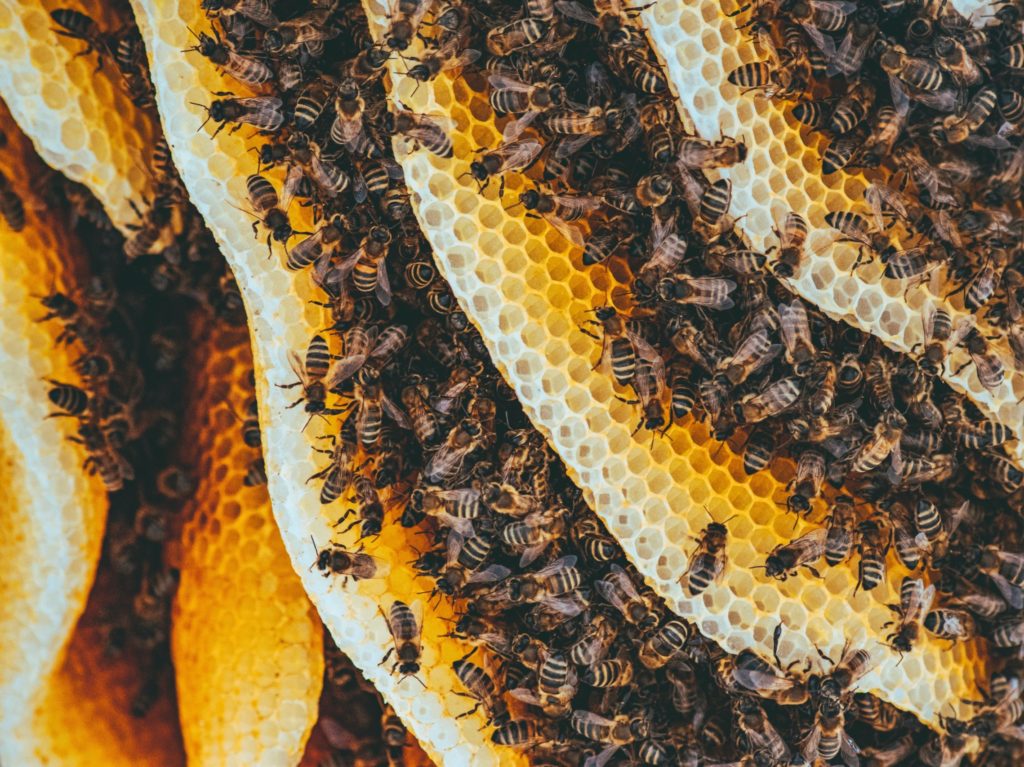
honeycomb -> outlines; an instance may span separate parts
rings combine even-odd
[[[731,19],[720,0],[661,0],[650,5],[636,1],[634,5],[648,8],[640,14],[653,47],[663,63],[685,124],[703,138],[714,139],[726,136],[742,140],[749,150],[744,162],[708,173],[710,179],[729,178],[733,184],[731,213],[754,248],[763,250],[779,243],[775,232],[789,211],[800,213],[808,224],[807,257],[801,272],[785,283],[833,319],[841,320],[874,335],[895,350],[907,353],[924,340],[923,319],[928,304],[947,308],[954,320],[966,316],[961,296],[945,299],[952,288],[942,280],[942,270],[933,271],[929,281],[907,291],[906,281],[883,278],[880,261],[851,272],[858,250],[849,243],[833,243],[837,233],[823,219],[830,210],[854,210],[871,215],[862,195],[870,180],[863,175],[841,171],[822,177],[820,156],[826,146],[823,136],[804,127],[786,110],[755,92],[744,93],[726,80],[729,73],[739,65],[766,58],[738,26],[746,20],[746,14]],[[956,374],[952,373],[970,360],[963,348],[951,351],[942,376],[953,389],[970,397],[986,417],[997,420],[1019,434],[1024,418],[1024,373],[1015,369],[1009,348],[1002,341],[992,343],[1008,374],[999,388],[991,392],[980,384],[973,364]],[[974,0],[952,3],[964,15],[980,18],[988,3]],[[1018,440],[1006,447],[1019,465],[1024,466],[1024,443]]]
[[[482,196],[467,171],[476,148],[497,146],[501,137],[485,95],[473,91],[467,81],[442,74],[428,86],[403,75],[404,65],[391,63],[392,99],[419,113],[451,119],[454,157],[447,159],[410,148],[402,137],[394,141],[418,218],[443,273],[464,310],[481,331],[493,359],[509,381],[534,424],[547,436],[592,506],[618,540],[626,554],[669,606],[730,653],[752,648],[770,658],[773,630],[783,622],[782,660],[821,663],[816,648],[838,659],[845,642],[869,650],[877,664],[860,686],[935,726],[941,714],[965,710],[961,700],[985,674],[982,648],[974,643],[949,644],[928,638],[902,659],[882,647],[899,585],[906,572],[890,556],[887,586],[854,595],[856,574],[848,568],[829,568],[821,580],[803,572],[780,583],[756,568],[771,550],[810,529],[777,509],[786,478],[763,472],[747,479],[740,458],[710,438],[706,426],[692,421],[653,441],[647,432],[632,434],[639,413],[614,397],[618,392],[609,368],[591,369],[601,344],[578,329],[590,309],[609,300],[619,309],[628,311],[624,268],[614,263],[608,271],[580,269],[580,253],[543,219],[523,217],[521,208],[505,211],[493,184]],[[729,564],[720,582],[691,599],[679,583],[698,535],[708,522],[708,513],[720,521],[730,517]],[[365,0],[372,31],[379,36],[387,11]],[[506,176],[506,196],[512,200],[524,187],[524,179]]]
[[[6,379],[0,398],[0,484],[5,490],[3,534],[0,539],[0,652],[0,760],[10,764],[27,764],[21,756],[42,745],[33,741],[33,719],[34,706],[63,675],[56,673],[76,622],[83,610],[99,556],[107,505],[106,493],[99,480],[83,473],[84,450],[65,439],[73,426],[62,419],[44,420],[50,409],[44,376],[72,383],[80,381],[71,368],[71,350],[55,343],[59,327],[34,321],[45,313],[38,300],[52,285],[71,290],[77,282],[80,251],[58,216],[48,210],[30,183],[44,174],[28,139],[19,131],[7,109],[0,102],[0,129],[8,141],[0,151],[0,170],[25,203],[25,227],[16,232],[0,218],[0,286],[0,362]]]
[[[103,205],[112,221],[123,232],[129,233],[126,227],[139,221],[128,201],[133,200],[141,206],[153,197],[153,178],[148,172],[151,149],[158,130],[154,113],[133,107],[114,63],[108,60],[97,73],[97,53],[75,57],[87,44],[55,34],[49,12],[58,8],[70,8],[90,15],[103,30],[112,31],[122,24],[111,4],[76,0],[33,0],[0,4],[0,96],[8,104],[18,125],[30,136],[41,158],[49,165],[90,189]]]
[[[250,462],[260,453],[244,444],[236,414],[244,411],[251,387],[251,354],[245,329],[207,323],[192,333],[198,358],[188,376],[196,385],[191,392],[186,427],[199,486],[182,513],[180,579],[172,622],[172,651],[186,752],[192,765],[296,765],[317,715],[324,666],[321,625],[283,549],[265,486],[246,487],[243,483]]]
[[[250,322],[270,495],[284,546],[309,595],[340,649],[359,667],[403,719],[429,755],[439,763],[455,765],[520,764],[521,756],[493,748],[480,713],[457,719],[468,707],[450,664],[471,649],[458,641],[438,639],[448,631],[449,608],[424,605],[422,687],[411,679],[401,683],[380,662],[392,641],[378,605],[396,599],[414,603],[429,582],[416,579],[404,531],[400,525],[385,525],[383,534],[365,548],[367,552],[391,564],[388,576],[344,585],[309,568],[316,556],[310,537],[322,546],[332,539],[331,520],[323,516],[316,486],[305,481],[323,465],[310,447],[317,443],[319,423],[303,429],[307,416],[298,409],[287,410],[295,395],[275,385],[294,382],[288,350],[304,350],[310,337],[327,323],[321,308],[308,304],[313,292],[305,274],[296,275],[284,269],[284,254],[278,251],[269,262],[265,243],[254,239],[250,220],[233,206],[248,210],[244,181],[255,165],[251,149],[259,141],[225,130],[212,139],[213,124],[196,133],[206,116],[202,108],[189,103],[208,104],[211,91],[238,91],[238,83],[225,79],[199,54],[182,54],[190,39],[188,28],[205,31],[207,23],[197,0],[133,0],[132,6],[149,53],[164,132],[189,195],[218,240],[242,291]],[[298,231],[313,229],[308,212],[292,211],[292,223]],[[283,173],[265,172],[279,189]]]

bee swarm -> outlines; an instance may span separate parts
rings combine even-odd
[[[185,749],[193,763],[412,764],[421,758],[405,726],[435,761],[447,764],[906,764],[1013,763],[1020,695],[1015,656],[1024,641],[1024,556],[1020,555],[1021,471],[1016,249],[999,241],[999,289],[977,321],[963,309],[980,296],[976,232],[957,242],[963,253],[918,286],[889,274],[923,259],[900,205],[923,206],[919,175],[897,189],[899,167],[823,174],[817,155],[830,149],[788,117],[795,35],[818,39],[804,12],[841,42],[845,11],[823,0],[757,4],[749,31],[716,3],[663,1],[634,11],[616,2],[315,2],[300,5],[244,0],[131,0],[153,84],[151,88],[127,12],[93,19],[74,8],[20,7],[7,51],[26,82],[55,67],[32,40],[51,42],[63,67],[47,92],[0,75],[0,90],[49,163],[93,189],[124,236],[98,236],[133,263],[155,263],[154,286],[200,307],[164,320],[193,341],[210,335],[189,380],[200,380],[182,453],[194,459],[199,489],[180,492],[181,523],[130,512],[133,546],[149,547],[128,622],[151,604],[150,648],[159,659],[170,633]],[[175,468],[165,454],[146,461],[90,440],[84,429],[112,383],[49,388],[49,397],[76,425],[112,495]],[[1005,5],[994,26],[1007,68],[1024,70],[1017,6]],[[318,723],[313,701],[321,687],[319,632],[300,584],[330,632]],[[991,229],[1013,232],[1019,199],[1010,192]],[[779,49],[771,65],[753,65],[748,34]],[[111,124],[85,134],[54,125],[93,125],[93,88]],[[254,389],[237,322],[243,303],[253,344]],[[881,3],[886,14],[948,13],[911,3]],[[857,201],[868,188],[887,197],[876,212]],[[835,81],[807,84],[830,108]],[[925,137],[915,104],[906,143]],[[122,76],[89,78],[97,57]],[[735,98],[733,82],[776,92]],[[170,147],[155,143],[154,100]],[[138,407],[159,421],[161,393]],[[66,619],[45,652],[59,659]],[[243,659],[231,653],[249,631],[256,635]],[[180,351],[161,386],[180,379]],[[179,241],[198,244],[182,266]],[[211,232],[238,284],[213,252]],[[126,514],[111,505],[115,533]]]

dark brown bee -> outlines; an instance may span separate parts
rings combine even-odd
[[[949,639],[953,641],[964,640],[973,636],[975,632],[974,621],[970,614],[964,611],[946,608],[939,608],[928,612],[924,617],[923,624],[928,631],[935,636],[942,639]],[[999,629],[993,633],[993,640],[998,644]]]
[[[254,236],[261,223],[269,233],[267,239],[268,251],[272,239],[286,245],[288,240],[294,235],[287,213],[279,207],[279,199],[276,191],[271,183],[263,177],[257,174],[252,174],[247,179],[246,183],[249,200],[254,209],[257,220],[253,224]]]
[[[874,102],[875,90],[867,81],[857,80],[852,83],[844,96],[836,104],[827,124],[828,129],[835,135],[844,135],[852,131],[865,120]]]
[[[605,562],[613,560],[617,556],[618,548],[614,540],[604,534],[596,520],[589,518],[582,518],[573,526],[573,534],[584,555],[595,562]]]
[[[700,199],[698,214],[705,227],[712,228],[719,224],[726,214],[731,203],[732,193],[731,181],[727,179],[719,179],[710,186]]]
[[[857,589],[869,591],[877,587],[885,578],[886,569],[885,556],[890,546],[891,540],[890,533],[884,522],[878,519],[873,518],[862,521],[858,527],[859,540],[858,549],[861,557],[858,568],[858,582]]]
[[[769,431],[756,431],[749,438],[746,444],[743,455],[743,464],[744,472],[749,476],[768,468],[774,456],[777,441]]]
[[[891,647],[899,653],[911,652],[918,638],[922,620],[930,610],[935,593],[934,585],[925,588],[923,580],[907,577],[903,579],[900,590],[900,605],[889,605],[890,609],[897,614],[899,621],[887,623],[884,627],[895,625],[895,630],[886,638]]]
[[[289,361],[298,378],[297,383],[277,385],[281,388],[293,388],[301,385],[304,395],[288,407],[294,407],[305,402],[304,410],[312,416],[319,415],[323,416],[337,414],[342,411],[326,406],[327,389],[324,380],[329,368],[331,357],[327,342],[323,336],[315,335],[309,343],[304,360],[293,351],[289,351]]]
[[[435,118],[424,115],[419,115],[403,109],[397,109],[391,116],[390,123],[395,133],[400,134],[412,143],[414,149],[423,148],[440,157],[449,158],[453,156],[453,145],[447,131]]]
[[[96,71],[102,68],[105,57],[112,56],[109,39],[92,18],[76,10],[69,8],[59,8],[50,12],[50,18],[61,28],[52,30],[58,35],[83,41],[87,44],[86,49],[77,53],[75,57],[87,55],[95,51],[99,53]]]
[[[548,717],[559,718],[569,713],[572,701],[577,689],[578,677],[574,669],[563,654],[554,652],[545,652],[537,671],[537,684],[535,690],[527,688],[517,688],[510,691],[512,697],[540,708]]]
[[[466,689],[470,697],[477,701],[475,706],[468,711],[458,716],[462,717],[469,716],[480,708],[484,708],[489,723],[498,726],[508,723],[509,717],[507,706],[499,693],[494,680],[483,668],[465,659],[455,660],[452,665],[457,677]]]
[[[382,560],[362,552],[351,552],[339,546],[333,544],[323,550],[318,550],[314,539],[313,544],[317,554],[317,559],[314,566],[323,573],[324,577],[332,574],[357,580],[386,577],[390,569],[389,565]]]
[[[389,25],[384,35],[385,45],[393,51],[405,51],[411,43],[424,16],[433,3],[426,0],[390,0],[388,4],[388,15]]]
[[[746,424],[757,423],[784,411],[797,401],[801,392],[801,385],[797,378],[785,378],[778,381],[771,382],[759,393],[745,395],[735,407],[735,412],[739,421]]]
[[[390,607],[387,614],[380,610],[385,619],[394,642],[394,646],[388,650],[381,662],[385,663],[394,652],[396,659],[391,672],[399,671],[401,681],[410,676],[419,680],[416,676],[420,669],[422,617],[422,605],[417,601],[411,606],[397,600]]]
[[[496,149],[483,152],[471,163],[469,173],[480,185],[478,192],[483,193],[493,176],[500,176],[499,196],[504,194],[505,173],[524,171],[534,163],[543,148],[539,142],[528,140],[522,140],[509,143],[503,143]]]
[[[777,260],[775,262],[774,270],[777,275],[784,278],[796,276],[803,262],[804,256],[804,246],[808,233],[807,224],[800,215],[790,212],[786,218],[781,231],[773,230],[779,240]]]
[[[326,42],[340,35],[341,29],[330,24],[330,9],[316,9],[297,17],[284,21],[265,31],[263,41],[263,47],[270,55],[279,56],[295,53],[300,49],[312,57],[319,57],[323,55]]]
[[[330,134],[332,140],[336,143],[349,148],[354,148],[358,146],[358,142],[364,131],[364,122],[365,100],[361,97],[358,82],[353,78],[346,78],[338,86],[334,96],[335,118],[331,125]],[[297,103],[296,108],[296,116],[298,120],[299,106]],[[322,105],[318,111],[322,111]]]
[[[218,17],[223,21],[227,17],[231,17],[238,14],[264,27],[274,27],[280,22],[273,12],[270,0],[202,0],[201,8],[209,14]]]
[[[51,413],[48,417],[63,417],[70,416],[75,417],[83,415],[89,407],[90,401],[88,393],[79,387],[50,379],[46,379],[51,386],[47,393],[49,400],[61,412]]]
[[[528,16],[488,30],[486,38],[486,44],[489,51],[495,56],[507,56],[513,53],[538,44],[546,37],[551,28],[549,23],[541,19]]]
[[[260,85],[272,79],[274,75],[273,70],[266,62],[258,58],[237,53],[228,45],[223,42],[215,27],[211,36],[201,32],[196,37],[198,45],[186,51],[196,51],[219,67],[226,73],[240,82],[252,86]]]
[[[997,389],[1002,385],[1005,375],[1005,369],[999,356],[991,350],[985,337],[975,328],[971,327],[960,344],[969,352],[970,360],[955,371],[957,374],[969,364],[974,363],[979,381],[986,389],[993,390]]]
[[[825,544],[825,558],[827,563],[832,566],[836,566],[847,559],[851,553],[854,545],[857,520],[852,498],[845,495],[838,495],[833,503],[828,520]]]
[[[4,175],[0,172],[0,213],[8,227],[17,232],[23,230],[26,222],[24,205],[21,198]]]
[[[810,565],[825,554],[825,542],[828,532],[823,528],[816,528],[805,535],[790,542],[776,546],[768,556],[766,560],[765,569],[768,576],[784,580],[795,574],[799,567],[805,567],[813,573],[818,574]]]
[[[713,521],[705,527],[698,540],[698,547],[691,557],[686,571],[680,579],[681,583],[685,582],[691,596],[699,595],[723,574],[727,561],[727,557],[725,549],[728,538],[728,530],[724,524]]]
[[[979,90],[970,100],[964,110],[962,115],[951,115],[944,119],[943,123],[946,139],[951,144],[960,143],[966,140],[983,125],[996,108],[997,102],[997,92],[993,86],[986,86]]]
[[[595,583],[594,588],[603,598],[618,610],[626,621],[643,631],[649,631],[657,627],[660,617],[651,600],[645,596],[641,596],[627,573],[617,565],[612,565],[609,574]]]
[[[200,128],[201,130],[211,118],[220,124],[211,136],[216,136],[230,122],[235,124],[230,132],[235,132],[244,125],[251,125],[259,130],[267,132],[275,132],[284,124],[286,117],[283,111],[283,101],[279,98],[271,96],[256,96],[244,98],[223,98],[212,101],[209,107],[199,104],[193,104],[207,110],[207,117]],[[232,96],[228,93],[215,92],[219,96]]]
[[[793,490],[787,500],[787,509],[792,512],[807,514],[811,509],[811,502],[820,496],[826,473],[826,464],[823,455],[815,450],[805,450],[800,455],[797,461],[796,474],[787,487]]]
[[[390,55],[388,49],[383,46],[368,45],[353,58],[343,64],[342,71],[345,76],[353,79],[361,85],[367,85],[380,79],[385,72]]]
[[[882,53],[879,60],[879,64],[886,73],[900,80],[916,90],[927,92],[934,92],[939,90],[943,83],[943,71],[937,62],[930,59],[910,56],[902,46],[894,45],[886,48]]]
[[[692,631],[689,625],[678,619],[672,619],[665,623],[656,630],[644,641],[639,650],[638,657],[641,663],[649,669],[657,669],[662,667],[681,654],[687,641],[691,635]]]

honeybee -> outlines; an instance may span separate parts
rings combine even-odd
[[[727,560],[726,549],[728,530],[725,524],[713,521],[706,526],[698,540],[698,548],[691,557],[687,570],[680,579],[681,583],[685,582],[691,597],[701,593],[724,572]]]
[[[890,610],[896,613],[899,620],[887,623],[883,627],[895,626],[895,630],[886,637],[890,647],[900,653],[910,652],[918,639],[922,620],[930,610],[935,594],[935,585],[925,587],[921,579],[907,576],[903,579],[900,590],[900,605],[889,605]]]
[[[808,232],[807,225],[803,218],[798,214],[791,212],[786,217],[781,232],[777,228],[774,232],[779,241],[778,250],[778,256],[774,264],[774,271],[779,277],[786,278],[795,277],[802,266],[804,255],[804,247]]]
[[[581,612],[582,608],[578,600],[574,599],[575,591],[582,581],[582,576],[575,566],[577,556],[569,555],[553,561],[538,571],[509,577],[499,584],[482,593],[478,597],[480,601],[494,605],[542,604],[566,616],[573,616]]]
[[[460,69],[473,63],[481,57],[481,52],[473,49],[465,49],[461,40],[456,37],[443,43],[435,49],[429,49],[420,58],[416,59],[417,63],[409,68],[407,75],[420,82],[428,82],[444,72]]]
[[[719,310],[729,310],[736,304],[730,294],[736,289],[736,282],[720,277],[692,277],[681,273],[661,278],[657,284],[657,295],[664,301],[683,305],[687,304]]]
[[[487,150],[471,163],[469,173],[480,185],[478,191],[482,194],[489,184],[492,176],[500,176],[499,196],[504,195],[505,173],[523,171],[533,164],[543,148],[539,142],[528,140],[521,141],[505,142],[495,150]]]
[[[1011,607],[1018,610],[1024,608],[1024,555],[1016,554],[1002,550],[994,546],[989,546],[978,552],[977,562],[979,570],[988,576],[996,586],[1002,596]]]
[[[911,56],[907,53],[906,49],[899,45],[886,45],[879,59],[879,63],[883,70],[892,77],[897,78],[910,87],[918,91],[934,93],[942,87],[944,78],[942,69],[936,61],[930,59]]]
[[[595,583],[594,587],[598,594],[617,609],[630,624],[645,632],[653,629],[658,625],[660,618],[652,600],[640,594],[627,573],[619,566],[613,564],[606,576]]]
[[[229,122],[235,123],[230,132],[235,132],[244,125],[248,124],[263,132],[274,132],[281,128],[286,119],[283,101],[276,96],[258,96],[243,98],[233,98],[229,93],[215,92],[215,95],[230,97],[213,100],[209,106],[192,103],[207,111],[207,116],[201,126],[200,131],[211,118],[219,124],[210,138],[217,136]]]
[[[803,749],[804,756],[808,759],[816,759],[831,760],[840,755],[847,764],[859,764],[860,749],[846,731],[844,707],[838,700],[824,699],[819,702],[812,729],[805,741]]]
[[[340,439],[332,435],[327,435],[332,441],[333,447],[329,451],[314,447],[314,450],[331,456],[327,466],[310,476],[307,482],[323,478],[323,483],[319,497],[321,504],[328,504],[340,498],[347,490],[353,475],[351,467],[355,459],[358,446],[354,420],[348,419],[341,430]]]
[[[868,591],[873,590],[885,579],[886,567],[885,557],[891,543],[891,536],[884,522],[876,517],[862,521],[858,527],[859,540],[857,545],[861,557],[858,568],[858,580],[857,589]]]
[[[390,116],[389,127],[393,128],[393,132],[400,135],[410,142],[413,150],[423,148],[435,155],[444,158],[451,158],[453,154],[453,146],[450,136],[438,117],[417,114],[404,109],[396,109]],[[402,3],[408,0],[397,0]]]
[[[947,608],[940,608],[929,611],[924,617],[923,626],[933,635],[941,639],[948,639],[954,642],[969,638],[975,634],[974,621],[970,614],[964,611]]]
[[[310,340],[304,360],[293,351],[289,351],[289,361],[298,378],[297,382],[290,384],[278,384],[279,388],[293,388],[301,385],[304,395],[287,407],[295,407],[305,401],[304,411],[309,413],[311,418],[316,415],[324,416],[339,414],[341,410],[326,407],[327,388],[323,380],[329,369],[331,357],[326,339],[320,335],[316,335]]]
[[[774,382],[770,382],[758,393],[745,395],[735,407],[736,418],[742,423],[749,424],[757,423],[782,412],[794,404],[799,399],[801,392],[801,386],[797,378],[789,377]]]
[[[687,641],[690,637],[692,632],[690,627],[680,619],[671,619],[651,633],[642,643],[638,653],[638,658],[643,665],[649,669],[659,669],[681,654]]]
[[[434,4],[434,0],[389,0],[388,7],[388,16],[389,24],[384,36],[385,45],[393,51],[405,51],[411,43],[423,18]]]
[[[810,565],[824,555],[827,532],[826,528],[816,528],[808,533],[787,543],[776,546],[768,556],[764,567],[768,576],[782,580],[795,575],[798,568],[805,567],[817,577],[819,573]]]
[[[500,726],[509,721],[509,713],[506,705],[500,694],[493,678],[481,667],[463,658],[455,661],[452,665],[457,677],[472,698],[476,700],[476,705],[468,711],[459,715],[460,718],[471,715],[483,706],[486,713],[488,722],[493,725]]]
[[[375,368],[363,367],[356,376],[352,401],[357,410],[355,417],[356,429],[360,444],[365,448],[373,448],[378,444],[383,426],[383,418],[385,414],[402,428],[409,428],[408,420],[403,411],[394,404],[384,392],[379,373]]]
[[[749,698],[734,699],[733,707],[738,727],[747,741],[753,754],[749,761],[755,767],[759,764],[788,764],[791,756],[789,747],[767,716],[763,708],[756,700]],[[742,767],[747,767],[747,762],[741,760]]]
[[[959,344],[965,348],[970,356],[970,360],[955,371],[956,375],[969,364],[974,363],[979,381],[989,391],[998,389],[1002,385],[1005,374],[1005,370],[1002,361],[996,353],[992,352],[985,337],[975,328],[971,327],[966,333],[963,339]]]
[[[104,33],[93,19],[85,14],[70,8],[59,8],[50,12],[50,17],[60,27],[53,30],[57,35],[86,42],[87,48],[74,55],[75,57],[87,55],[93,52],[99,52],[97,72],[103,67],[104,58],[113,54],[108,36]]]
[[[825,559],[828,564],[834,566],[839,564],[848,558],[852,550],[855,538],[856,516],[852,498],[846,495],[838,495],[833,503],[828,520],[825,544]]]
[[[246,183],[249,200],[255,212],[256,219],[253,223],[253,232],[255,236],[260,225],[264,226],[268,232],[267,242],[269,252],[271,247],[271,239],[284,244],[287,250],[287,242],[294,234],[287,213],[279,207],[279,199],[276,191],[270,182],[258,174],[252,174],[247,179]]]
[[[724,137],[715,142],[708,141],[695,136],[687,136],[679,140],[677,160],[678,165],[687,170],[710,170],[723,167],[728,167],[745,161],[747,154],[747,147],[743,142],[729,137]]]
[[[385,663],[394,652],[396,660],[392,668],[392,674],[397,670],[400,674],[400,682],[410,675],[422,683],[416,675],[420,669],[422,617],[422,604],[416,600],[411,606],[397,599],[391,605],[386,615],[381,607],[380,611],[386,622],[394,643],[382,659],[381,664]]]
[[[215,27],[211,36],[201,32],[196,36],[197,45],[185,51],[196,51],[219,67],[226,73],[240,82],[252,86],[258,86],[272,79],[274,75],[272,68],[264,61],[256,57],[239,54],[232,48],[223,42]]]
[[[391,231],[382,226],[372,226],[368,230],[359,247],[335,264],[322,260],[316,264],[317,280],[326,284],[341,284],[351,274],[354,289],[360,293],[373,293],[382,306],[387,306],[391,303],[392,293],[390,281],[387,270],[387,259],[392,241]]]
[[[516,141],[526,128],[539,116],[562,105],[565,100],[564,87],[556,83],[551,85],[526,83],[514,75],[497,73],[491,75],[488,80],[491,87],[489,99],[493,109],[499,114],[509,114],[518,116],[504,127],[503,140],[508,143]]]
[[[494,56],[503,57],[539,44],[547,37],[552,28],[548,22],[536,17],[528,16],[488,30],[486,38],[486,44],[488,49]]]
[[[620,715],[611,720],[590,711],[577,709],[572,712],[570,719],[570,725],[575,731],[588,740],[605,745],[604,749],[597,755],[587,760],[586,767],[596,767],[605,763],[622,747],[647,737],[651,727],[645,718],[634,718],[627,715]]]
[[[533,512],[523,519],[511,522],[501,530],[500,538],[515,552],[521,552],[519,566],[525,568],[538,558],[554,542],[561,539],[568,530],[566,509],[557,507]]]
[[[360,551],[353,552],[335,544],[331,544],[323,550],[318,550],[314,538],[313,543],[317,556],[314,566],[326,577],[332,574],[342,576],[344,580],[350,577],[355,581],[367,579],[386,577],[390,570],[389,563]]]
[[[563,654],[555,652],[545,652],[537,672],[537,683],[536,690],[525,688],[517,688],[510,691],[511,696],[526,703],[539,707],[548,717],[559,718],[569,713],[578,685],[578,678],[575,670]]]
[[[203,10],[212,16],[218,17],[223,22],[236,15],[240,15],[264,27],[273,27],[280,23],[272,9],[270,0],[202,0],[200,5]]]
[[[898,471],[902,464],[902,454],[900,446],[900,440],[907,421],[898,411],[891,410],[883,413],[875,427],[872,435],[853,453],[850,469],[855,472],[864,473],[872,470],[877,467],[891,455],[894,470]]]
[[[533,188],[520,194],[518,202],[534,217],[538,214],[559,231],[566,239],[579,247],[584,247],[584,240],[581,231],[570,223],[578,220],[601,205],[600,200],[594,196],[582,194],[578,195],[543,193]]]

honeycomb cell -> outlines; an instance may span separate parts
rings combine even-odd
[[[677,94],[684,124],[693,125],[700,136],[713,140],[725,135],[743,140],[748,149],[746,162],[708,174],[713,181],[718,175],[733,180],[732,214],[754,248],[767,248],[779,242],[772,226],[759,216],[770,210],[776,222],[787,213],[772,204],[780,198],[809,222],[810,234],[803,277],[786,280],[792,289],[833,319],[841,320],[880,338],[889,347],[908,354],[923,340],[923,303],[928,302],[947,307],[955,321],[965,315],[959,300],[945,299],[951,287],[940,280],[910,289],[921,294],[904,324],[884,322],[884,307],[905,305],[903,284],[881,285],[880,268],[862,269],[850,277],[849,292],[828,291],[831,279],[816,276],[820,270],[849,271],[854,258],[848,249],[816,243],[818,232],[832,240],[834,231],[823,222],[825,211],[847,209],[871,213],[861,194],[868,182],[862,175],[839,172],[822,177],[819,139],[801,133],[797,122],[785,114],[781,106],[753,91],[745,94],[726,80],[728,73],[742,63],[763,59],[743,30],[736,30],[747,16],[728,17],[719,0],[662,0],[654,8],[638,0],[633,5],[642,11],[639,16]],[[993,392],[985,389],[966,372],[952,373],[968,360],[964,349],[953,349],[944,378],[952,388],[970,397],[985,416],[1019,432],[1024,421],[1024,405],[1013,392],[1024,392],[1024,371],[1017,371],[1004,341],[993,345],[1008,372],[1003,384]],[[954,4],[958,10],[982,24],[987,1],[965,0]],[[1024,469],[1024,441],[1016,440],[1006,450]],[[701,44],[715,35],[735,42],[721,47]],[[880,304],[860,299],[871,293]]]

